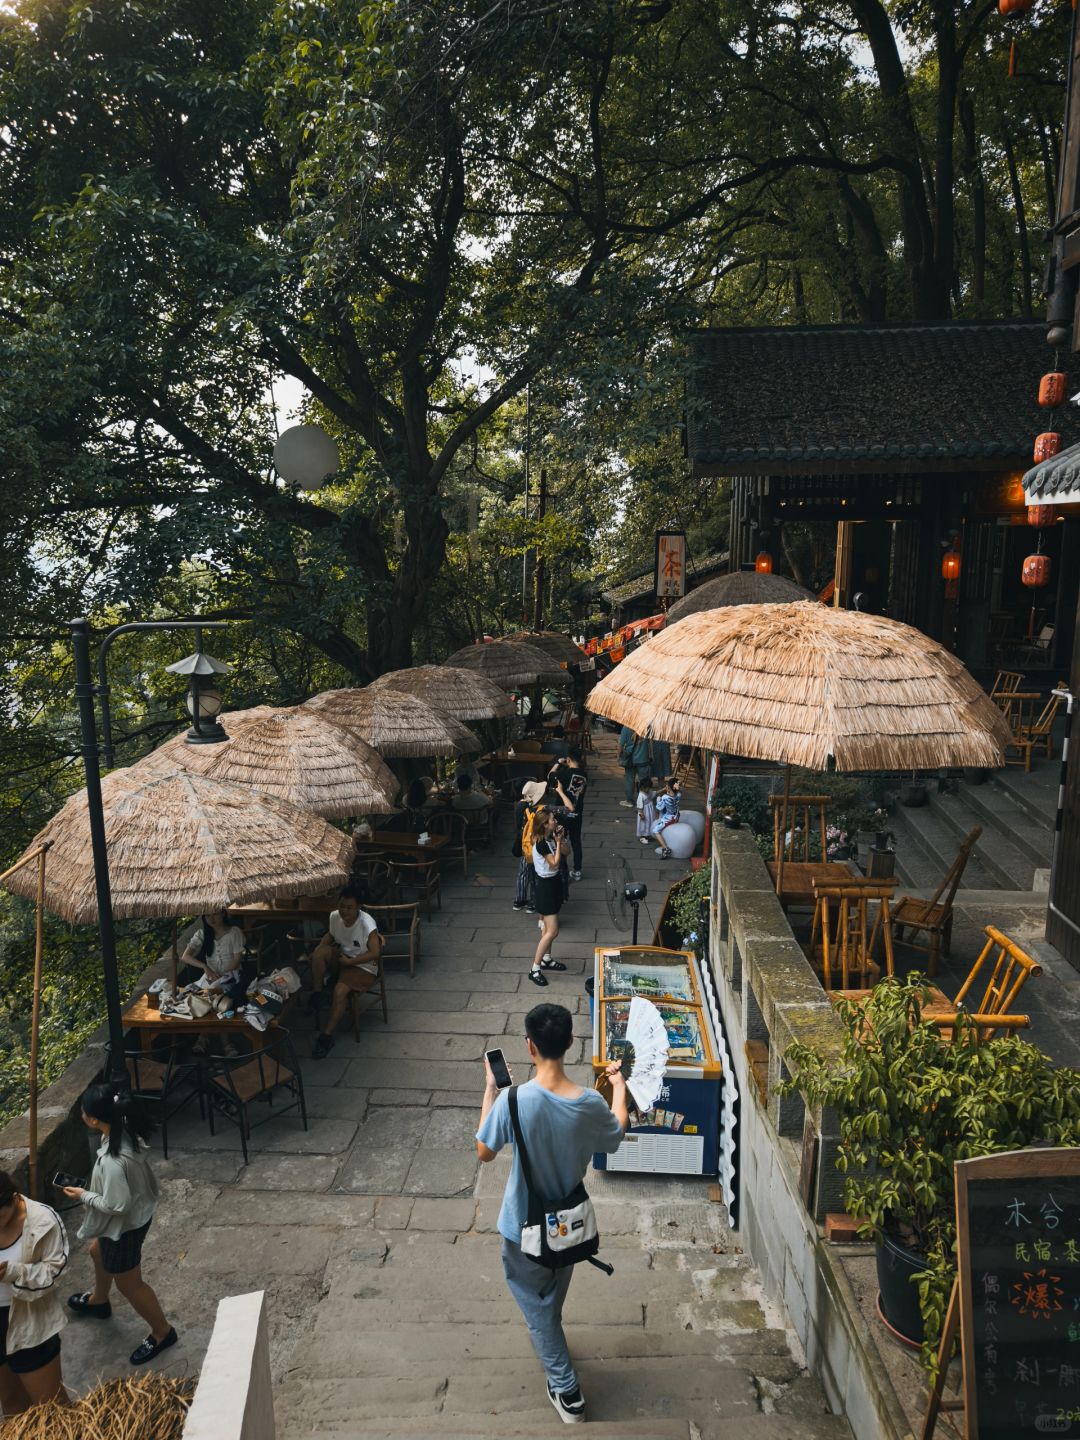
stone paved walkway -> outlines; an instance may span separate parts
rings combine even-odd
[[[622,785],[611,737],[603,736],[591,764],[583,881],[573,887],[556,953],[569,967],[541,992],[524,978],[537,934],[535,918],[511,911],[513,870],[505,825],[494,847],[444,882],[443,910],[423,925],[423,954],[412,980],[403,961],[391,962],[389,1025],[374,1010],[363,1019],[359,1044],[344,1030],[330,1059],[303,1061],[310,1125],[282,1116],[254,1131],[251,1164],[243,1168],[234,1128],[212,1139],[193,1108],[170,1131],[170,1159],[158,1164],[166,1196],[146,1250],[146,1271],[184,1336],[165,1368],[180,1373],[198,1367],[219,1297],[265,1287],[268,1297],[279,1428],[285,1440],[322,1434],[352,1440],[408,1435],[553,1435],[563,1430],[550,1408],[527,1335],[503,1282],[494,1223],[509,1162],[503,1157],[480,1173],[473,1142],[482,1090],[481,1052],[500,1044],[521,1081],[527,1078],[522,1017],[541,998],[563,1002],[578,1017],[569,1073],[591,1085],[591,1032],[583,984],[595,942],[616,938],[603,896],[609,854],[621,855],[647,884],[653,917],[682,868],[634,842],[632,813],[617,807]],[[570,1291],[567,1332],[598,1433],[717,1440],[847,1436],[847,1422],[827,1415],[820,1389],[790,1354],[782,1317],[762,1306],[755,1271],[740,1253],[704,1180],[595,1175],[589,1181],[614,1278],[583,1266]],[[142,1327],[120,1307],[111,1322],[72,1324],[65,1336],[65,1370],[80,1385],[118,1369]],[[302,1058],[311,1055],[311,1024],[297,1018],[293,1030]],[[73,1264],[77,1284],[89,1271],[82,1256]],[[652,923],[643,914],[642,939],[651,940]]]

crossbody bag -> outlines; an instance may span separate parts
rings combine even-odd
[[[611,1275],[614,1267],[595,1258],[600,1244],[594,1207],[582,1180],[561,1200],[549,1203],[539,1196],[534,1183],[527,1149],[520,1124],[516,1085],[508,1091],[508,1104],[517,1148],[528,1197],[527,1217],[521,1231],[521,1250],[528,1258],[550,1270],[565,1268],[584,1261]]]

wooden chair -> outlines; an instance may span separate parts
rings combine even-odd
[[[892,912],[893,937],[899,942],[927,952],[927,977],[936,975],[940,954],[950,955],[951,948],[954,900],[968,862],[982,828],[976,825],[963,841],[952,865],[934,894],[928,901],[903,895]],[[914,937],[922,931],[926,931],[927,939],[924,945]],[[910,938],[905,937],[904,930],[911,930]]]
[[[201,1113],[205,1113],[200,1080],[200,1064],[195,1058],[184,1058],[182,1042],[175,1041],[169,1046],[164,1062],[139,1049],[125,1049],[125,1062],[132,1096],[152,1107],[153,1118],[160,1128],[164,1158],[168,1159],[168,1120],[193,1099],[198,1099]]]
[[[1001,710],[1011,729],[1015,729],[1015,719],[1020,703],[1016,698],[1025,677],[1023,672],[1004,670],[998,671],[989,697]]]
[[[466,835],[474,850],[479,843],[489,850],[494,846],[495,804],[489,804],[482,810],[461,812],[466,822]]]
[[[1033,705],[1043,698],[1038,692],[1015,692],[1013,699],[1021,703],[1013,729],[1013,737],[1006,749],[1006,763],[1023,764],[1025,773],[1030,773],[1034,749],[1044,744],[1048,760],[1053,757],[1053,738],[1052,729],[1061,704],[1060,696],[1050,695],[1036,718],[1023,709],[1023,701]],[[1014,761],[1008,757],[1011,751],[1017,751],[1017,757]]]
[[[388,1023],[388,1006],[385,973],[382,953],[377,963],[377,973],[375,983],[364,992],[350,991],[348,1002],[354,1041],[358,1043],[360,1038],[360,1016],[366,1009],[373,1008],[377,999],[381,1004],[382,1016],[384,1024]]]
[[[448,843],[440,849],[439,859],[461,859],[464,877],[468,875],[468,848],[467,841],[468,821],[464,813],[450,809],[431,814],[427,827],[432,835],[447,835]]]
[[[895,882],[855,882],[842,885],[815,885],[815,911],[811,937],[811,961],[820,961],[824,988],[828,994],[833,988],[832,978],[834,966],[839,972],[839,988],[844,990],[872,985],[882,972],[874,957],[879,939],[883,940],[886,974],[891,978],[895,972],[891,928],[890,905],[895,889]],[[874,903],[878,906],[871,925],[870,907]],[[815,942],[820,935],[820,948]]]
[[[439,866],[435,860],[411,861],[393,859],[388,863],[398,892],[411,891],[416,892],[418,903],[422,906],[425,918],[431,919],[431,900],[436,899],[441,910],[441,892]]]
[[[399,896],[391,863],[384,857],[361,857],[353,866],[353,880],[361,894],[361,908],[367,911],[374,905],[390,905],[398,902]]]
[[[1025,655],[1025,661],[1029,664],[1036,660],[1049,665],[1056,626],[1052,623],[1042,625],[1037,636],[1029,645]]]
[[[383,958],[408,955],[410,976],[414,976],[416,963],[420,953],[420,932],[419,901],[383,904],[368,904],[363,908],[377,922],[379,932],[384,942],[382,954]]]
[[[987,941],[955,998],[958,1010],[961,1005],[979,1015],[1005,1016],[1011,1012],[1014,1001],[1029,978],[1043,974],[1042,966],[996,928],[988,925],[985,929]],[[981,973],[996,948],[996,953],[986,985],[977,1001],[971,998],[982,984]]]
[[[265,1100],[268,1108],[265,1120],[298,1108],[305,1131],[307,1127],[306,1106],[299,1063],[288,1032],[278,1026],[265,1033],[263,1045],[250,1054],[233,1057],[211,1056],[206,1062],[209,1126],[211,1135],[215,1134],[215,1114],[223,1116],[239,1127],[245,1166],[248,1162],[248,1141],[252,1127],[250,1108],[256,1101]],[[274,1098],[280,1090],[292,1097],[286,1104],[274,1109]]]
[[[825,861],[827,853],[827,811],[832,797],[816,795],[788,795],[787,800],[787,832],[783,835],[784,798],[782,794],[770,794],[768,798],[773,817],[773,862],[780,861],[782,847],[784,861],[807,863],[812,859],[812,836],[816,832],[820,849],[818,859]]]

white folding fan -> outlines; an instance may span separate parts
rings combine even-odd
[[[632,1057],[627,1084],[638,1111],[643,1114],[652,1109],[660,1093],[669,1056],[668,1037],[666,1027],[658,1009],[652,1002],[635,995],[631,1001],[626,1031],[627,1050]]]

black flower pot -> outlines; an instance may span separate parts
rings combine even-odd
[[[880,851],[887,851],[889,848],[889,832],[875,832],[875,843],[874,848]]]
[[[726,828],[735,829],[741,828],[741,821],[738,816],[722,816],[723,823]]]
[[[912,1346],[920,1346],[924,1338],[924,1326],[919,1304],[919,1289],[912,1276],[927,1269],[927,1259],[886,1233],[876,1252],[879,1314],[887,1326],[899,1339]]]
[[[910,808],[917,808],[927,804],[928,792],[926,785],[918,782],[906,782],[900,787],[900,803]]]

